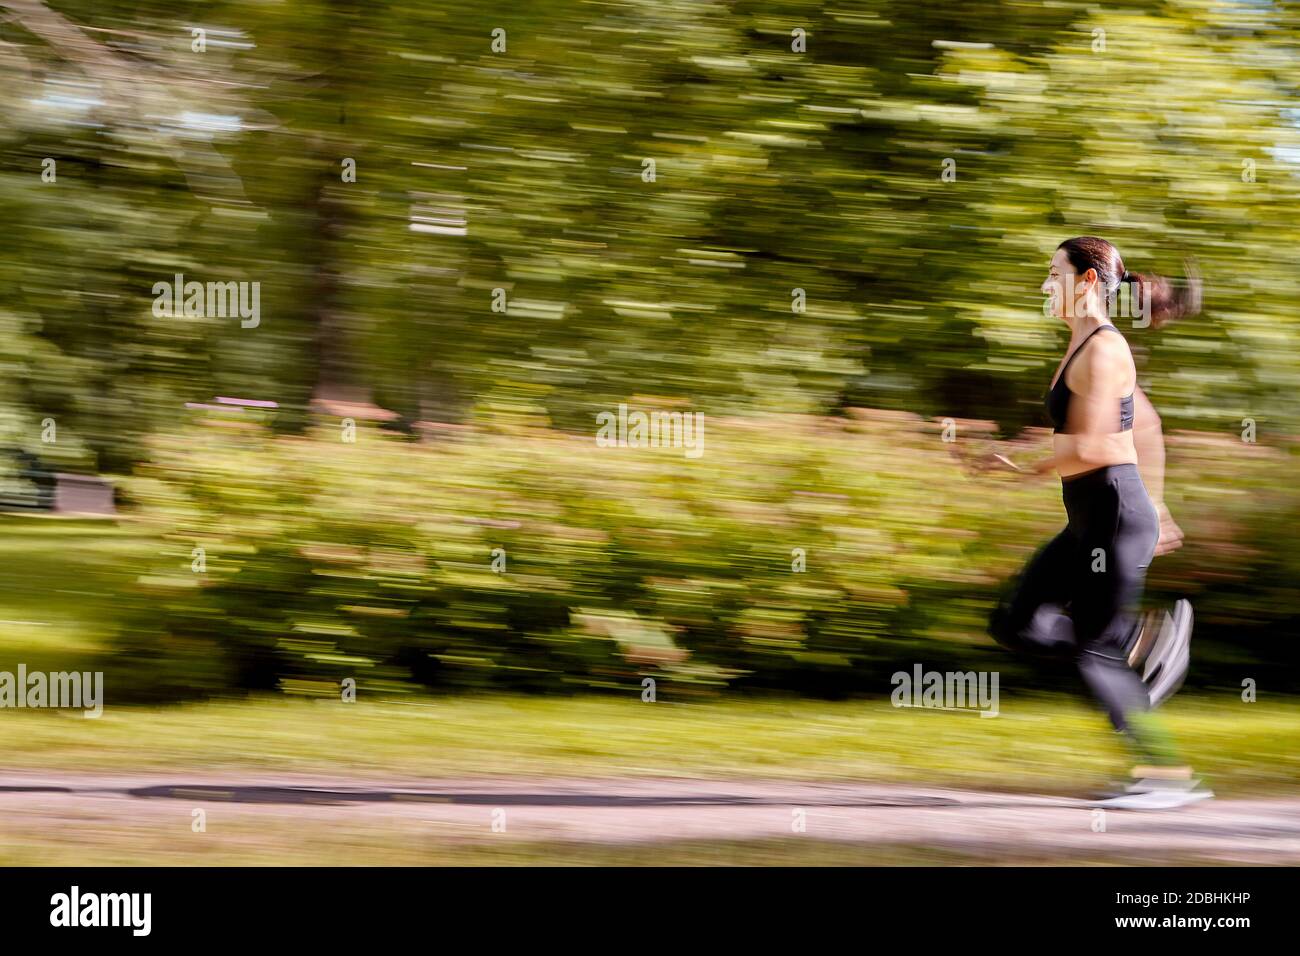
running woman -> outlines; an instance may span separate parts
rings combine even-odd
[[[1135,299],[1156,327],[1199,308],[1198,282],[1176,289],[1165,279],[1128,273],[1115,246],[1097,237],[1079,237],[1062,242],[1053,256],[1042,291],[1050,296],[1052,313],[1071,328],[1070,344],[1045,399],[1054,428],[1053,454],[1031,467],[1036,474],[1054,470],[1060,475],[1068,525],[1029,561],[1010,597],[995,610],[989,628],[998,641],[1009,647],[1072,655],[1083,681],[1137,756],[1133,782],[1099,804],[1118,808],[1160,808],[1178,806],[1211,796],[1178,757],[1171,738],[1150,711],[1177,690],[1187,669],[1192,611],[1187,601],[1178,601],[1172,615],[1142,621],[1136,616],[1147,568],[1154,556],[1178,548],[1182,536],[1163,502],[1163,442],[1157,413],[1137,386],[1135,365],[1126,340],[1108,317],[1120,285],[1132,282]]]

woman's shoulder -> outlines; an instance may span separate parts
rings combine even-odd
[[[1131,351],[1127,339],[1119,329],[1112,324],[1099,326],[1097,333],[1092,335],[1087,345],[1095,349],[1098,353],[1111,356],[1131,356]]]
[[[1074,378],[1080,385],[1113,379],[1128,379],[1135,368],[1131,351],[1123,334],[1094,334],[1081,346],[1079,358],[1073,365]]]

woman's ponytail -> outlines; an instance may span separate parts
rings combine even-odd
[[[1179,284],[1159,275],[1125,272],[1120,281],[1131,283],[1132,302],[1143,316],[1149,316],[1151,327],[1158,329],[1176,320],[1196,315],[1201,309],[1201,280],[1193,264],[1186,262],[1187,278]]]

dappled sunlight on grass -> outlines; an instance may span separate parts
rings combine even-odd
[[[486,696],[354,703],[263,698],[144,708],[109,706],[97,722],[57,713],[11,712],[5,716],[3,764],[10,768],[93,771],[130,769],[281,770],[426,777],[507,774],[750,777],[892,781],[1050,791],[1087,785],[1126,768],[1124,751],[1102,718],[1082,700],[1044,697],[1007,702],[999,718],[892,708],[887,701],[826,702],[754,699],[682,704],[596,697],[553,698]],[[1244,704],[1232,697],[1181,699],[1168,709],[1169,721],[1192,763],[1210,775],[1221,792],[1295,789],[1300,776],[1300,704]]]

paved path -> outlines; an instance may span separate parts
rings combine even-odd
[[[1300,864],[1300,800],[1289,797],[1209,801],[1170,812],[1106,812],[1102,820],[1088,805],[1062,798],[878,784],[670,779],[493,778],[424,780],[275,774],[159,772],[112,775],[0,771],[0,840],[35,845],[42,839],[94,843],[95,834],[157,825],[186,826],[195,808],[205,810],[209,834],[220,836],[223,821],[237,822],[245,835],[259,826],[297,828],[307,840],[314,828],[384,826],[389,833],[439,834],[454,840],[513,839],[641,845],[669,841],[745,841],[805,835],[825,840],[946,849],[993,860],[1013,855],[1040,858],[1120,855],[1136,863],[1184,857],[1224,863]]]

